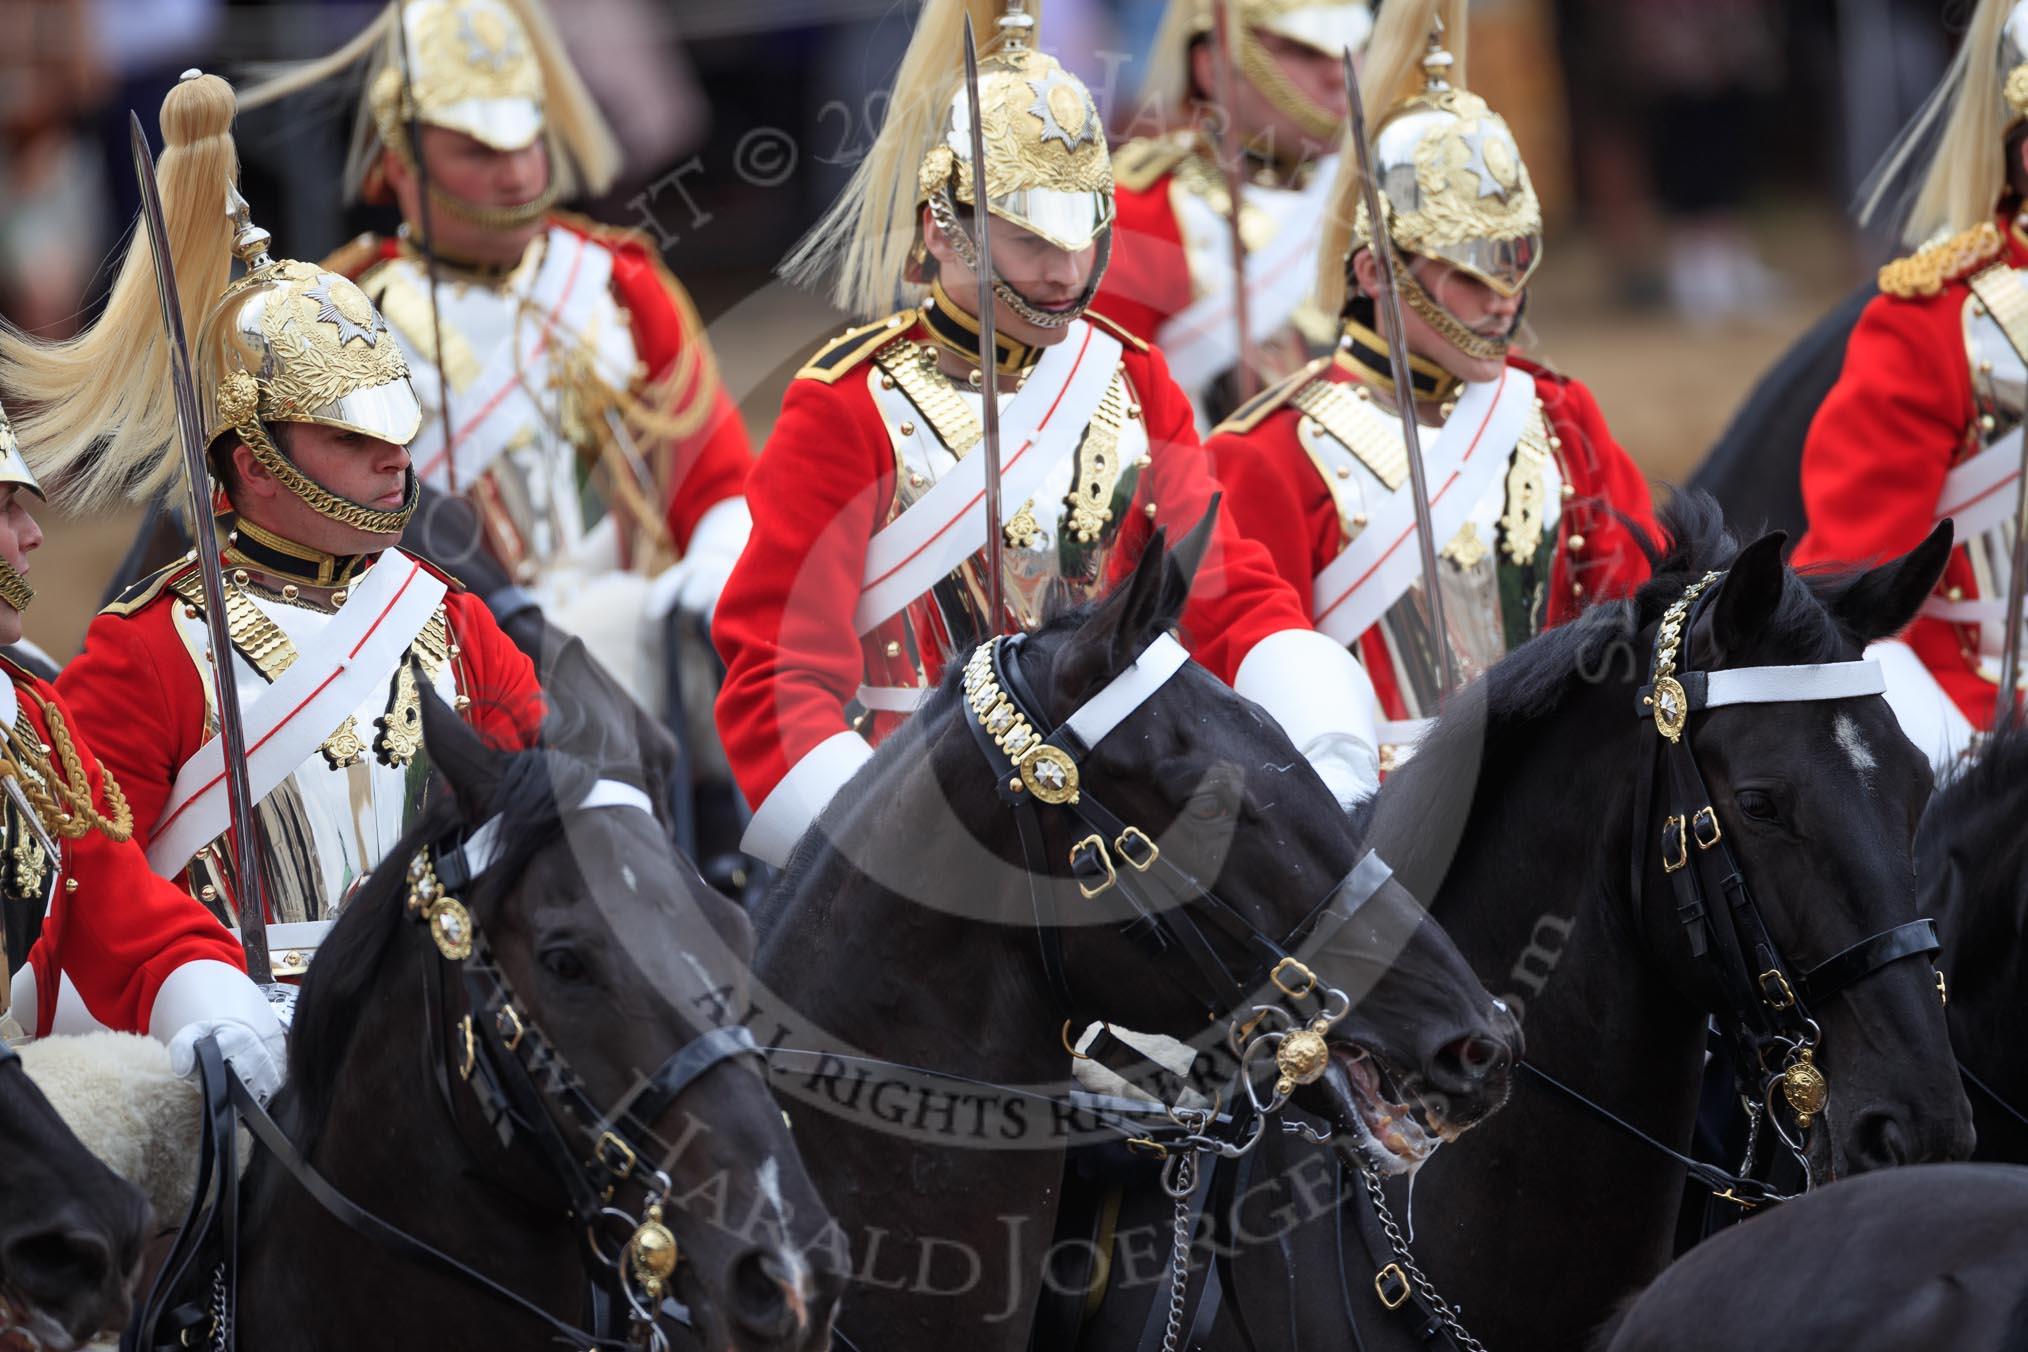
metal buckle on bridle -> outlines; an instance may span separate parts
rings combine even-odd
[[[1676,873],[1688,864],[1689,856],[1686,818],[1681,815],[1670,815],[1665,818],[1662,834],[1663,852],[1662,862],[1665,873]],[[1669,853],[1672,847],[1677,852],[1672,859]]]
[[[1318,980],[1314,972],[1299,960],[1291,956],[1284,956],[1275,965],[1270,974],[1270,982],[1285,995],[1293,999],[1305,998],[1317,989]],[[1303,984],[1298,988],[1291,987],[1283,978],[1284,969],[1292,971]]]
[[[1114,849],[1121,860],[1137,872],[1146,873],[1160,857],[1160,847],[1137,826],[1128,825],[1114,842]],[[1133,846],[1141,847],[1141,855],[1137,857]]]
[[[1783,973],[1778,969],[1770,969],[1761,973],[1758,979],[1764,1001],[1771,1010],[1780,1011],[1795,1008],[1796,1002],[1794,990]]]
[[[1094,899],[1117,884],[1118,876],[1101,835],[1093,833],[1078,841],[1069,851],[1069,862],[1072,874],[1084,899]]]
[[[591,1163],[612,1175],[616,1183],[631,1177],[638,1163],[638,1157],[634,1149],[624,1140],[608,1129],[602,1133],[594,1149]]]
[[[1412,1289],[1405,1273],[1398,1263],[1390,1263],[1377,1272],[1374,1279],[1374,1287],[1377,1297],[1387,1310],[1399,1309],[1410,1297]]]
[[[1712,807],[1707,805],[1697,810],[1691,819],[1690,826],[1691,832],[1700,850],[1709,850],[1722,839],[1722,832]],[[1709,830],[1708,839],[1706,835],[1707,825]]]
[[[503,1048],[509,1052],[516,1051],[525,1037],[526,1027],[513,1004],[502,1005],[495,1017],[496,1028],[503,1040]]]

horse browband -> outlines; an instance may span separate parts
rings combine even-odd
[[[1318,980],[1299,954],[1314,954],[1392,874],[1370,851],[1297,925],[1284,943],[1270,938],[1215,891],[1165,857],[1151,836],[1107,810],[1081,783],[1080,766],[1098,743],[1166,684],[1190,660],[1183,647],[1167,634],[1158,635],[1126,669],[1057,725],[1051,725],[1022,674],[1017,657],[1023,634],[992,639],[975,650],[964,671],[963,698],[972,716],[964,720],[996,774],[998,795],[1015,813],[1026,861],[1042,963],[1062,1012],[1071,1018],[1083,1011],[1070,989],[1061,953],[1061,936],[1037,805],[1062,807],[1089,830],[1069,851],[1070,877],[1086,900],[1116,888],[1137,913],[1119,928],[1157,955],[1178,947],[1192,960],[1181,978],[1161,967],[1216,1019],[1238,1015],[1273,992],[1298,1000],[1318,988]],[[1200,902],[1252,959],[1249,969],[1236,975],[1190,912]]]
[[[1648,851],[1647,802],[1659,777],[1667,804],[1660,836],[1664,869],[1676,893],[1678,917],[1693,959],[1712,963],[1726,1006],[1737,1079],[1765,1102],[1779,1086],[1804,1130],[1824,1103],[1829,1090],[1813,1059],[1820,1031],[1809,1009],[1894,961],[1939,950],[1933,922],[1921,918],[1875,933],[1797,975],[1773,940],[1718,819],[1689,740],[1688,723],[1692,712],[1733,704],[1798,702],[1854,698],[1885,693],[1880,665],[1871,659],[1814,665],[1753,667],[1710,671],[1690,670],[1689,649],[1694,622],[1722,585],[1725,573],[1712,571],[1693,583],[1665,613],[1656,637],[1649,684],[1641,688],[1634,713],[1657,727],[1656,758],[1638,780],[1631,896],[1639,898]]]

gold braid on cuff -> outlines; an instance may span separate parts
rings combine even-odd
[[[1101,239],[1092,274],[1083,293],[1072,308],[1062,311],[1045,311],[1037,308],[996,274],[993,280],[994,293],[1022,320],[1042,329],[1051,330],[1064,328],[1083,315],[1095,299],[1109,264],[1113,237],[1112,227],[1108,225]],[[931,193],[928,203],[932,218],[949,241],[961,261],[976,274],[979,268],[979,254],[967,228],[959,222],[957,204],[948,188]]]
[[[1488,338],[1473,331],[1454,316],[1423,287],[1398,252],[1393,252],[1393,259],[1398,291],[1404,303],[1427,323],[1444,339],[1468,357],[1479,360],[1504,360],[1509,351],[1510,340]]]
[[[394,535],[404,530],[417,509],[420,485],[412,467],[407,472],[407,489],[402,507],[392,510],[375,509],[338,495],[317,484],[281,454],[257,419],[247,418],[233,422],[233,430],[249,448],[255,459],[316,513],[330,520],[375,534]]]
[[[18,571],[3,559],[0,559],[0,599],[18,612],[25,612],[36,594]]]
[[[1316,141],[1332,145],[1344,134],[1345,121],[1323,109],[1292,82],[1250,29],[1242,28],[1238,46],[1238,63],[1241,73],[1276,109],[1296,122],[1306,136]]]

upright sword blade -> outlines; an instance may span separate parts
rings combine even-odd
[[[1446,700],[1460,684],[1445,618],[1426,473],[1421,450],[1411,371],[1395,269],[1398,265],[1379,192],[1353,56],[1348,51],[1342,62],[1349,107],[1351,137],[1358,160],[1379,290],[1376,302],[1384,324],[1410,473],[1426,599],[1434,639],[1437,686]]]
[[[395,23],[401,69],[401,92],[406,125],[405,129],[416,178],[421,251],[427,278],[427,296],[431,320],[431,348],[438,371],[438,400],[443,439],[443,457],[448,491],[455,496],[459,491],[455,441],[450,403],[451,382],[444,370],[444,339],[440,314],[438,269],[434,246],[431,187],[420,137],[419,106],[414,93],[410,47],[406,26],[406,0],[397,0]]]
[[[1259,369],[1251,338],[1245,247],[1242,228],[1245,180],[1243,143],[1236,116],[1237,71],[1228,0],[1211,0],[1212,50],[1217,76],[1217,95],[1222,113],[1220,163],[1230,202],[1227,213],[1234,284],[1233,305],[1237,342],[1236,397],[1242,405],[1258,391]]]
[[[989,212],[977,48],[974,27],[968,14],[964,34],[965,73],[973,195],[973,235],[975,239],[983,433],[980,453],[984,456],[986,545],[984,554],[988,607],[994,634],[1007,631],[1007,614],[1004,603],[1003,508],[1001,491],[1002,451],[999,420],[994,268],[989,229]]]
[[[152,250],[158,294],[166,332],[180,444],[188,491],[191,530],[202,580],[231,821],[239,891],[240,933],[250,977],[259,984],[273,982],[266,932],[266,900],[272,893],[265,871],[266,853],[247,778],[247,752],[225,606],[226,586],[216,541],[198,400],[152,152],[139,117],[130,112],[130,136],[147,236]],[[215,205],[223,213],[232,194],[229,189]]]

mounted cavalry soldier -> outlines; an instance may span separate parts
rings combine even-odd
[[[1917,250],[1880,270],[1880,294],[1864,308],[1846,349],[1843,371],[1813,421],[1804,447],[1801,488],[1811,527],[1794,554],[1798,563],[1861,564],[1908,549],[1943,518],[1952,518],[1960,545],[1921,615],[1899,641],[1877,645],[1889,675],[1889,697],[1912,740],[1939,765],[1950,763],[1978,730],[2018,702],[2022,439],[2028,387],[2028,247],[2022,215],[2028,194],[2028,4],[1982,0],[1945,82],[1949,97],[1933,101],[1888,160],[1876,206],[1907,169],[1923,172],[1903,234]],[[1941,138],[1931,137],[1930,114],[1944,116]],[[1915,149],[1934,142],[1928,161],[1914,159]]]
[[[1365,65],[1378,193],[1392,242],[1414,412],[1420,435],[1447,644],[1457,675],[1470,680],[1519,644],[1601,595],[1626,589],[1646,576],[1647,563],[1619,516],[1654,532],[1650,493],[1584,385],[1510,352],[1541,249],[1541,215],[1525,166],[1505,121],[1464,85],[1462,5],[1448,26],[1435,23],[1436,0],[1396,0],[1384,9]],[[1318,293],[1343,309],[1339,350],[1249,402],[1207,442],[1235,522],[1266,547],[1320,633],[1360,654],[1380,695],[1383,767],[1393,763],[1437,712],[1441,664],[1415,548],[1417,506],[1387,339],[1375,309],[1380,279],[1356,156],[1347,155],[1334,190],[1324,267]]]
[[[384,316],[405,357],[424,414],[409,450],[425,485],[468,495],[480,512],[487,548],[549,617],[577,635],[640,702],[676,723],[663,619],[676,612],[705,623],[749,530],[743,489],[753,452],[691,300],[647,237],[556,210],[555,203],[576,191],[604,192],[619,169],[619,149],[538,0],[395,0],[345,48],[247,92],[249,108],[367,66],[347,182],[353,195],[400,206],[399,236],[363,235],[324,265],[356,280]],[[527,598],[489,597],[503,614]]]
[[[191,366],[211,473],[233,513],[221,519],[225,612],[246,743],[249,789],[270,855],[266,908],[280,976],[299,976],[341,899],[413,822],[428,777],[418,689],[426,682],[496,744],[523,747],[533,742],[543,707],[529,659],[509,643],[482,603],[447,576],[397,547],[420,491],[406,448],[421,419],[403,355],[379,313],[349,279],[299,261],[273,258],[234,187],[233,94],[224,81],[191,73],[164,101],[161,189],[181,293],[201,303]],[[249,881],[238,875],[201,570],[193,554],[137,584],[96,618],[58,686],[130,804],[134,837],[153,872],[181,883],[224,922],[238,924]],[[149,240],[137,235],[100,322],[75,340],[51,346],[10,334],[0,345],[0,380],[30,403],[22,438],[83,511],[152,497],[183,478],[167,346],[157,308]],[[227,285],[234,256],[246,272]]]
[[[1090,308],[1113,246],[1113,176],[1098,113],[1086,88],[1032,44],[1035,19],[1020,1],[970,0],[982,48],[977,90],[990,239],[981,239],[968,87],[960,78],[965,4],[930,0],[902,65],[881,135],[851,186],[786,267],[798,279],[836,271],[835,300],[874,321],[831,342],[799,373],[753,474],[754,538],[727,585],[713,632],[729,669],[718,703],[719,731],[755,811],[747,851],[777,862],[878,743],[981,638],[1038,624],[1055,609],[1097,597],[1130,569],[1157,529],[1188,531],[1217,499],[1185,398],[1157,352]],[[1195,657],[1267,709],[1347,804],[1374,787],[1369,684],[1343,650],[1316,637],[1260,547],[1241,539],[1221,517],[1182,627]],[[991,369],[981,362],[983,309],[994,332]],[[996,498],[987,465],[1000,465]],[[1002,499],[1005,521],[987,524]]]
[[[1243,204],[1238,232],[1245,260],[1245,337],[1256,367],[1252,390],[1288,374],[1336,341],[1336,323],[1311,300],[1317,244],[1331,196],[1346,116],[1341,60],[1363,50],[1374,23],[1365,0],[1231,0],[1225,7],[1234,31],[1229,58],[1213,29],[1221,7],[1212,0],[1171,0],[1155,42],[1143,99],[1168,128],[1115,150],[1117,220],[1115,253],[1097,303],[1135,335],[1160,347],[1207,429],[1241,402],[1239,321],[1231,209],[1232,183],[1241,183]],[[1223,164],[1221,139],[1231,143],[1238,165]]]
[[[194,1043],[210,1034],[250,1087],[264,1098],[282,1082],[283,1032],[263,993],[247,978],[239,945],[191,896],[151,871],[134,837],[133,809],[118,777],[99,760],[58,690],[13,663],[0,658],[0,726],[5,730],[0,752],[0,897],[0,956],[7,956],[11,984],[0,988],[0,1033],[12,1039],[53,1029],[59,989],[74,989],[96,1021],[115,1029],[150,1033],[170,1044],[172,1064],[183,1074],[194,1069]],[[43,500],[44,492],[19,451],[4,408],[0,410],[0,643],[18,643],[33,591],[26,579],[27,557],[44,538],[29,510],[28,496]]]

